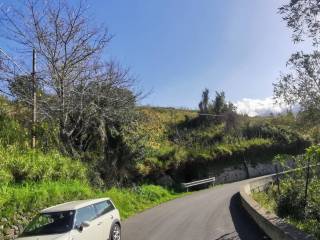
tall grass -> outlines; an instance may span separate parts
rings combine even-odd
[[[87,180],[87,170],[85,165],[79,161],[65,157],[56,151],[53,151],[46,154],[35,150],[21,150],[20,147],[14,146],[10,146],[4,147],[0,145],[0,180],[2,184],[15,183],[21,183],[25,181],[30,182],[32,181],[37,182],[54,180],[52,181],[63,180],[80,180],[86,182]]]

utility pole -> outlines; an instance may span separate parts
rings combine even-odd
[[[32,121],[32,148],[34,149],[36,146],[36,131],[37,113],[37,99],[36,76],[36,54],[35,49],[33,49],[32,54],[32,83],[33,101],[33,116]]]

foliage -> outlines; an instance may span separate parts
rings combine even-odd
[[[310,54],[306,54],[302,52],[299,52],[292,55],[287,64],[288,67],[293,70],[290,73],[282,75],[279,82],[274,85],[274,89],[275,97],[279,99],[283,99],[287,103],[291,105],[299,104],[303,110],[313,112],[319,112],[320,96],[320,85],[319,64],[320,54],[318,51],[314,51],[314,52]]]
[[[174,174],[175,171],[181,168],[188,163],[195,162],[199,163],[203,162],[228,166],[236,164],[242,164],[244,159],[252,159],[261,158],[259,153],[264,152],[264,156],[273,156],[279,153],[297,153],[303,151],[305,147],[309,144],[307,140],[297,132],[294,126],[296,120],[292,117],[262,117],[250,118],[243,116],[239,116],[237,127],[234,131],[225,131],[225,123],[197,124],[198,115],[195,111],[178,110],[162,108],[149,108],[145,107],[140,109],[141,113],[145,116],[144,121],[140,125],[139,131],[144,132],[146,137],[145,148],[146,146],[145,158],[137,164],[137,169],[140,174],[148,178],[153,175],[159,176],[159,174]]]
[[[225,122],[228,129],[234,127],[236,120],[236,107],[230,102],[226,102],[225,96],[225,92],[217,92],[214,100],[210,101],[209,91],[206,87],[202,94],[202,99],[199,105],[199,113],[198,118],[194,119],[194,125],[198,126],[201,125],[213,123],[220,123]]]
[[[0,145],[0,176],[1,184],[3,185],[11,183],[21,183],[27,181],[37,182],[46,181],[69,180],[77,180],[87,182],[87,167],[82,163],[63,156],[59,153],[54,151],[46,154],[33,150],[20,150],[20,148],[15,146],[4,147]]]
[[[267,138],[272,139],[276,142],[280,144],[290,144],[294,142],[298,142],[301,140],[301,136],[295,131],[278,126],[273,126],[269,124],[252,124],[248,123],[242,130],[242,136],[249,139],[254,138]]]
[[[319,96],[320,88],[319,63],[320,54],[318,50],[320,42],[320,33],[319,28],[320,24],[320,20],[319,16],[320,12],[319,2],[315,0],[291,0],[279,8],[279,12],[282,16],[283,20],[287,22],[287,26],[293,31],[293,41],[294,43],[306,40],[312,40],[314,51],[310,53],[299,52],[292,54],[286,65],[290,68],[290,72],[281,76],[279,82],[274,85],[274,95],[280,102],[283,101],[289,105],[299,104],[303,112],[308,113],[309,116],[319,115],[320,95]],[[313,119],[305,118],[309,122],[313,122]]]
[[[288,173],[285,176],[280,182],[279,187],[271,186],[268,191],[260,193],[254,193],[253,195],[256,200],[264,206],[273,211],[281,217],[287,219],[287,221],[295,225],[302,230],[312,234],[320,240],[320,234],[319,230],[320,224],[320,187],[319,168],[318,164],[320,163],[320,146],[315,145],[308,148],[305,155],[301,156],[295,158],[297,166],[300,170]],[[277,160],[281,160],[283,159],[278,157]]]
[[[18,145],[23,148],[24,148],[28,147],[29,143],[28,144],[30,134],[28,130],[22,127],[20,123],[9,116],[1,109],[0,112],[0,145],[4,146],[13,145]]]
[[[274,213],[277,205],[277,203],[274,197],[274,193],[272,188],[269,188],[265,190],[267,191],[257,192],[252,192],[252,196],[259,204],[261,206],[269,212]]]
[[[130,139],[126,136],[135,131],[137,121],[135,108],[137,99],[140,95],[134,88],[134,78],[130,75],[129,70],[112,60],[106,61],[103,55],[111,39],[107,29],[95,25],[93,21],[89,21],[87,9],[83,4],[71,5],[68,1],[60,0],[43,2],[30,0],[24,2],[18,10],[15,6],[0,5],[0,21],[3,26],[2,33],[24,50],[19,57],[17,52],[13,59],[25,59],[25,53],[34,50],[37,56],[36,86],[37,102],[37,131],[38,149],[49,151],[56,148],[65,155],[78,159],[86,160],[90,159],[95,171],[99,171],[98,175],[106,183],[112,184],[124,181],[118,177],[123,175],[124,166],[131,166],[141,158],[140,144],[132,145],[133,141],[140,143],[135,136]],[[16,72],[13,65],[7,65],[0,70],[1,92],[10,98],[10,102],[23,105],[27,110],[21,123],[29,132],[31,128],[31,109],[33,109],[31,76]],[[12,10],[7,11],[7,7]]]
[[[202,95],[202,99],[200,103],[199,104],[199,109],[200,113],[208,113],[209,109],[209,89],[206,88],[203,92]]]
[[[320,12],[320,8],[319,4],[317,0],[290,0],[289,3],[285,4],[278,9],[283,18],[287,22],[287,26],[293,31],[293,42],[299,42],[304,40],[307,38],[311,38],[315,46],[320,43],[319,16]]]

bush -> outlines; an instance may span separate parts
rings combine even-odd
[[[279,195],[277,200],[277,204],[276,211],[279,216],[284,218],[290,216],[296,219],[303,219],[304,217],[304,211],[303,213],[304,205],[304,201],[301,190],[301,186],[298,187],[300,188],[294,187],[292,183],[287,181],[285,181],[281,183],[281,188],[282,194]]]
[[[261,194],[255,199],[261,203],[267,202],[265,200],[271,199],[276,202],[276,206],[274,208],[275,213],[279,216],[286,219],[291,223],[295,225],[302,230],[315,236],[320,239],[320,184],[319,168],[318,166],[320,162],[320,146],[315,145],[308,148],[305,154],[295,158],[298,170],[286,175],[280,182],[279,191],[274,190],[266,192],[265,195]],[[278,157],[277,159],[281,162],[284,160]]]
[[[0,110],[0,145],[5,146],[14,145],[18,145],[23,148],[26,148],[29,144],[29,133],[27,129],[23,128],[19,122],[10,117],[2,110],[1,112]]]

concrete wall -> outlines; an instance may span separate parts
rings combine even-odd
[[[249,178],[257,177],[275,173],[275,166],[273,163],[269,162],[267,163],[260,163],[254,164],[248,163],[246,168],[243,164],[232,167],[225,168],[221,171],[217,172],[213,169],[209,175],[210,176],[215,176],[216,178],[216,183],[225,183],[238,181],[243,180]],[[288,167],[292,168],[294,167],[294,163],[289,161],[287,164]],[[279,166],[279,171],[282,171],[280,167]]]

